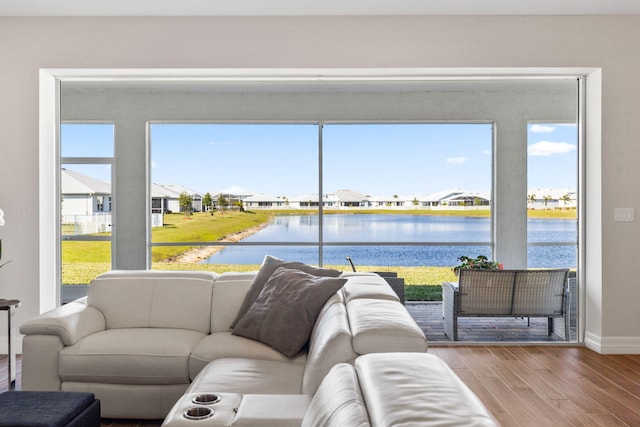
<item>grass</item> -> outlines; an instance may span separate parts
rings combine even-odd
[[[431,301],[440,301],[442,298],[442,290],[441,283],[445,281],[455,281],[457,280],[450,267],[399,267],[359,266],[357,271],[366,272],[385,272],[390,271],[397,272],[398,276],[405,280],[405,300]],[[256,264],[196,264],[162,263],[154,265],[154,269],[163,270],[186,270],[213,271],[218,273],[229,272],[236,272],[253,271],[258,270],[260,266]],[[343,265],[326,265],[325,268],[332,268],[345,271],[350,271]]]
[[[182,214],[165,214],[163,227],[157,227],[152,230],[152,242],[211,242],[221,240],[225,237],[268,222],[274,213],[268,211],[248,212],[230,211],[223,214],[218,213],[214,215],[202,213],[196,213],[188,217]],[[152,262],[156,262],[174,257],[191,248],[178,246],[157,246],[152,248]]]
[[[253,212],[232,212],[218,213],[214,215],[199,213],[186,217],[182,214],[165,214],[165,227],[160,227],[152,229],[152,242],[210,242],[223,240],[225,237],[268,222],[274,214],[283,215],[317,214],[317,210],[301,211],[297,210],[270,211],[266,210]],[[62,280],[64,284],[87,284],[98,275],[111,270],[111,243],[98,241],[62,241]],[[405,280],[405,292],[408,300],[441,300],[441,283],[445,281],[456,281],[455,276],[449,267],[404,267],[358,266],[358,271],[394,271]],[[220,272],[235,271],[251,271],[260,268],[255,264],[238,265],[216,264],[170,263],[160,261],[171,259],[193,247],[185,246],[157,246],[152,248],[153,269],[176,270],[200,270]],[[463,216],[461,215],[488,216],[489,210],[467,211],[454,210],[436,211],[414,210],[361,210],[348,212],[355,214],[407,214]],[[532,218],[545,218],[576,219],[576,209],[554,209],[552,210],[529,210],[528,215]],[[324,214],[339,213],[345,211],[325,210]],[[346,265],[329,266],[341,270],[346,270]]]

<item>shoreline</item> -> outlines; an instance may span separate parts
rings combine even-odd
[[[171,264],[197,264],[214,254],[224,249],[224,246],[202,246],[190,249],[174,257],[161,261],[162,263]],[[271,220],[263,223],[246,229],[241,231],[224,236],[220,241],[227,242],[237,242],[246,238],[258,232],[270,224]]]

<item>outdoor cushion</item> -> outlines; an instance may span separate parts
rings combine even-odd
[[[65,347],[60,351],[59,362],[59,370],[61,381],[77,381],[119,384],[177,384],[189,382],[188,361],[189,355],[198,342],[204,338],[204,334],[190,330],[151,328],[129,328],[127,329],[114,329],[96,333],[82,339],[74,345]]]

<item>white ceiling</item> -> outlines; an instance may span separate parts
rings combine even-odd
[[[640,0],[635,0],[0,0],[0,16],[274,16],[345,15],[582,15],[605,14],[640,14]]]

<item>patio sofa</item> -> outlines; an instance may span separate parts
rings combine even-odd
[[[202,387],[225,393],[282,395],[286,394],[313,395],[328,372],[337,364],[354,362],[358,356],[371,353],[402,352],[427,352],[425,336],[384,279],[373,273],[345,273],[317,270],[267,257],[260,271],[248,273],[168,272],[154,271],[114,271],[101,275],[91,283],[87,296],[26,321],[19,328],[23,335],[22,390],[56,390],[94,393],[101,402],[102,418],[163,419],[188,388]],[[271,311],[263,308],[281,288],[296,293],[298,284],[304,282],[302,289],[331,289],[330,295],[313,296],[307,300],[293,299]],[[271,321],[280,323],[276,332],[265,330]],[[287,286],[272,285],[277,275]],[[269,313],[287,313],[271,320]],[[294,340],[301,347],[286,347]],[[300,317],[292,322],[289,311]],[[308,329],[298,337],[301,325]]]
[[[451,340],[458,341],[458,317],[548,317],[548,335],[553,332],[553,318],[565,318],[565,339],[569,341],[569,329],[565,298],[567,289],[569,269],[494,270],[488,269],[460,269],[458,283],[443,282],[443,312],[445,333]]]

